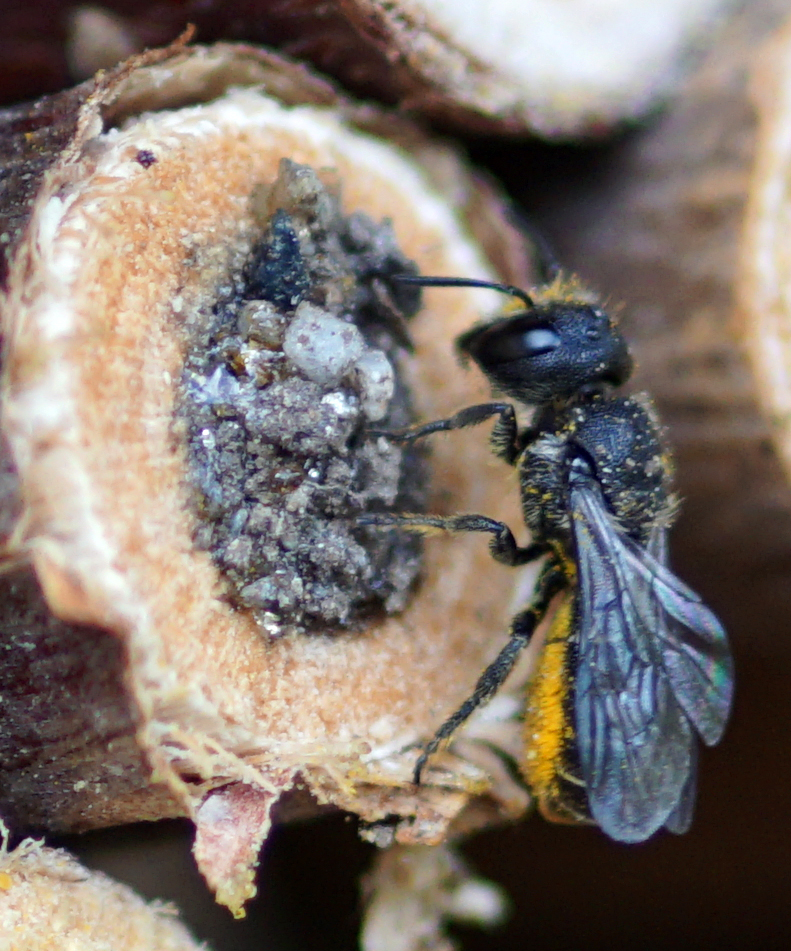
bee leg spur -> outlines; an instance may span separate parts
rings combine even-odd
[[[508,641],[495,659],[482,673],[471,696],[439,728],[432,739],[424,748],[415,765],[413,779],[414,785],[419,785],[422,773],[429,758],[470,716],[480,706],[488,702],[500,688],[513,668],[523,648],[527,646],[537,626],[546,614],[552,600],[566,585],[565,575],[558,566],[550,562],[544,569],[538,581],[536,591],[529,606],[516,615],[511,624]]]

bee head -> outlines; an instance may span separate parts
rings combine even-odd
[[[632,360],[625,340],[611,318],[598,307],[583,302],[565,301],[533,306],[475,327],[458,338],[457,347],[462,354],[473,359],[496,388],[514,399],[527,404],[542,404],[555,399],[568,399],[583,388],[598,385],[619,386],[627,380],[632,370]]]
[[[458,287],[483,287],[511,295],[524,303],[524,308],[476,326],[459,337],[455,343],[461,354],[474,360],[496,389],[520,402],[538,406],[557,399],[568,399],[581,390],[593,386],[620,386],[629,378],[633,365],[626,341],[609,315],[596,305],[568,294],[536,304],[528,293],[515,286],[474,279],[404,275],[394,275],[393,279],[399,283],[423,286]]]

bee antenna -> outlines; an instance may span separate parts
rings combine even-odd
[[[531,309],[535,307],[533,299],[523,290],[515,286],[482,280],[473,279],[429,276],[420,276],[399,274],[391,276],[392,280],[402,283],[424,286],[451,287],[476,287],[494,290],[503,293],[519,298]]]

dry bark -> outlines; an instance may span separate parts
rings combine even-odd
[[[0,931],[3,947],[23,951],[48,951],[53,948],[68,948],[74,951],[102,951],[108,947],[108,936],[112,935],[111,946],[118,951],[198,951],[205,946],[196,942],[178,920],[176,910],[160,903],[146,903],[130,889],[113,881],[101,873],[87,870],[65,851],[45,847],[41,841],[26,839],[13,850],[8,850],[7,831],[0,822]]]
[[[643,115],[674,89],[701,48],[707,48],[715,38],[717,21],[729,5],[728,0],[656,0],[649,9],[624,0],[575,0],[559,4],[553,0],[499,0],[482,5],[426,0],[332,0],[318,4],[315,0],[230,0],[192,0],[175,6],[158,3],[136,4],[132,13],[125,0],[109,0],[99,6],[66,4],[61,0],[47,0],[6,19],[6,54],[0,67],[0,95],[9,96],[16,82],[18,99],[41,92],[52,91],[72,80],[87,78],[94,70],[111,66],[130,51],[168,43],[190,22],[196,24],[200,41],[241,40],[265,44],[309,62],[359,96],[383,101],[458,130],[508,135],[536,132],[547,137],[601,135],[617,124]]]

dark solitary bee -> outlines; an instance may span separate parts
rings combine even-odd
[[[534,297],[513,286],[458,278],[401,276],[400,281],[417,285],[487,287],[513,296],[525,306],[469,330],[456,341],[459,352],[477,363],[496,391],[536,409],[530,426],[519,428],[512,403],[494,402],[468,407],[448,418],[396,432],[376,433],[402,443],[496,419],[490,442],[495,456],[518,468],[523,514],[533,542],[520,548],[507,525],[482,515],[437,516],[372,513],[359,517],[360,524],[403,527],[414,531],[491,532],[490,550],[497,561],[515,567],[546,556],[531,602],[512,620],[508,643],[480,678],[471,696],[439,729],[418,760],[413,777],[417,785],[429,757],[481,705],[497,692],[557,595],[562,595],[535,673],[528,687],[523,771],[544,815],[554,821],[595,822],[612,839],[628,842],[644,841],[662,826],[677,834],[689,829],[694,805],[698,733],[709,747],[720,740],[732,705],[733,669],[725,632],[714,614],[667,567],[666,536],[677,507],[671,488],[671,463],[651,401],[645,396],[619,396],[612,392],[629,378],[633,363],[625,339],[607,314],[559,274]]]

